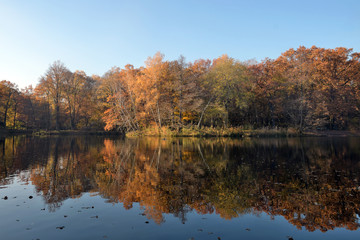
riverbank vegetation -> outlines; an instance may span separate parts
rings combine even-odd
[[[166,61],[160,52],[148,58],[144,67],[136,68],[130,64],[122,68],[114,67],[102,76],[89,76],[83,71],[69,71],[61,61],[55,61],[41,77],[37,87],[30,86],[20,90],[14,83],[4,80],[0,82],[0,128],[15,129],[50,130],[100,129],[129,132],[133,135],[153,133],[163,135],[241,135],[248,131],[257,132],[266,131],[284,134],[301,134],[305,131],[318,130],[360,130],[360,54],[346,48],[325,49],[313,46],[308,48],[289,49],[276,59],[266,59],[260,62],[250,61],[242,62],[225,55],[213,60],[200,59],[193,62],[186,62],[184,57],[171,61]]]

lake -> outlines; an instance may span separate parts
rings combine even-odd
[[[16,136],[12,137],[0,137],[0,239],[162,239],[269,239],[359,239],[360,189],[360,138],[256,138],[252,139],[208,138],[122,138],[94,136],[37,137]]]

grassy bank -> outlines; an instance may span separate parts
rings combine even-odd
[[[272,128],[250,129],[244,129],[239,127],[235,128],[228,128],[224,129],[218,128],[212,128],[208,127],[199,129],[191,127],[184,128],[180,131],[172,130],[166,127],[162,127],[161,130],[155,127],[153,128],[149,128],[139,131],[134,131],[126,133],[126,136],[130,137],[143,136],[161,136],[184,137],[249,137],[293,137],[308,136],[319,137],[336,136],[340,137],[353,136],[360,136],[360,131],[306,131],[301,133],[297,130],[293,128]]]
[[[20,134],[38,136],[61,135],[123,135],[123,133],[114,131],[91,130],[58,130],[60,131],[54,130],[24,130],[4,129],[0,129],[0,135],[18,135]]]
[[[360,131],[342,131],[336,130],[314,131],[306,131],[301,133],[293,128],[272,128],[250,129],[244,129],[239,127],[235,128],[228,128],[224,129],[220,128],[213,128],[207,127],[199,129],[195,127],[185,127],[180,131],[172,130],[167,127],[162,127],[160,131],[157,127],[152,128],[148,128],[138,131],[127,132],[126,136],[130,137],[149,136],[185,137],[232,137],[236,138],[251,137],[324,137],[339,137],[360,136]],[[115,135],[119,136],[124,135],[123,133],[114,131],[88,130],[62,130],[58,131],[54,130],[39,130],[35,131],[31,130],[22,130],[0,129],[0,135],[16,135],[23,134],[37,136],[64,135]]]
[[[123,135],[123,133],[114,131],[110,131],[92,130],[58,130],[60,131],[54,130],[47,131],[43,130],[39,130],[41,131],[36,131],[31,134],[36,136],[51,135]]]
[[[25,130],[9,129],[5,129],[1,128],[0,131],[0,135],[12,135],[27,134],[32,134],[33,131],[31,130]]]
[[[161,128],[161,130],[157,128],[149,128],[139,131],[129,132],[125,135],[130,137],[141,136],[162,136],[185,137],[279,137],[300,136],[301,134],[294,129],[267,129],[265,128],[261,129],[257,129],[247,130],[240,128],[228,128],[224,129],[220,128],[212,128],[208,127],[199,129],[197,128],[188,127],[184,128],[180,131],[172,130],[166,127]]]

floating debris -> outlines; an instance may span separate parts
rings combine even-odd
[[[147,224],[150,222],[148,221],[144,222]]]
[[[199,229],[196,231],[203,232],[203,229]]]
[[[2,199],[7,200],[8,200],[8,197],[6,196]]]
[[[59,226],[61,227],[56,227],[56,229],[60,229],[61,230],[65,228],[65,226]]]
[[[244,229],[247,231],[251,231],[251,229],[249,228]]]
[[[64,218],[67,218],[69,216],[65,215],[64,214]]]
[[[91,218],[98,218],[97,214],[96,216],[92,216]]]
[[[29,199],[33,199],[33,196],[29,196]]]

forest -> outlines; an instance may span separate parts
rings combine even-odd
[[[327,49],[314,46],[310,48],[301,46],[296,49],[290,49],[283,53],[276,59],[265,59],[259,62],[253,60],[240,61],[225,55],[213,60],[199,59],[193,62],[187,62],[183,56],[174,61],[166,61],[161,53],[157,53],[145,61],[145,67],[136,68],[132,65],[127,65],[123,68],[114,67],[102,76],[89,76],[83,71],[71,71],[60,61],[53,62],[41,77],[38,84],[19,90],[16,84],[6,80],[0,81],[0,128],[26,130],[79,130],[97,129],[126,132],[148,129],[156,129],[160,132],[165,129],[180,132],[187,128],[199,129],[206,128],[239,128],[243,129],[278,128],[291,128],[301,133],[306,130],[360,130],[360,54],[349,48],[340,47],[333,49]]]

